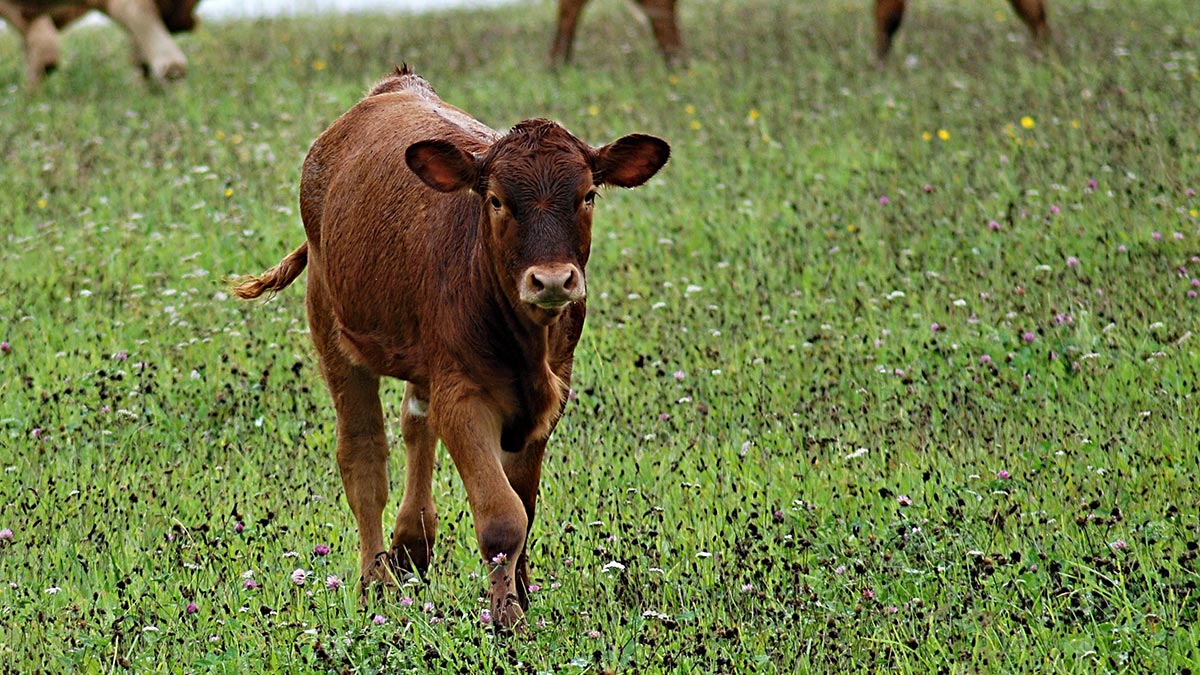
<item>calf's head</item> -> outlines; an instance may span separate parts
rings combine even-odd
[[[637,187],[647,181],[668,161],[670,150],[666,142],[653,136],[634,134],[594,149],[549,120],[530,120],[520,123],[481,154],[471,153],[446,140],[426,140],[411,145],[406,152],[406,164],[426,184],[442,193],[470,189],[481,202],[480,228],[487,254],[507,295],[535,323],[545,326],[553,324],[569,304],[583,300],[586,293],[585,267],[590,253],[592,214],[599,186]]]

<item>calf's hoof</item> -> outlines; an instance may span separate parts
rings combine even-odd
[[[388,557],[393,570],[399,575],[404,576],[407,572],[423,578],[427,573],[430,566],[431,554],[430,547],[423,541],[394,544],[388,553]]]
[[[509,633],[523,633],[527,631],[527,622],[519,600],[515,594],[508,594],[499,600],[493,599],[491,613],[493,624],[498,631]]]
[[[398,584],[398,579],[389,559],[389,554],[385,552],[377,553],[372,562],[362,569],[359,588],[360,592],[360,602],[366,603],[371,596],[381,598],[390,589],[396,588]]]

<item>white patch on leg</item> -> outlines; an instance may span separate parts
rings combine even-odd
[[[416,398],[408,398],[406,406],[406,411],[410,416],[423,418],[427,416],[428,412],[428,405],[426,401],[423,401]]]

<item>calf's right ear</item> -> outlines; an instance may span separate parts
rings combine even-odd
[[[479,161],[476,156],[463,150],[447,140],[428,140],[415,143],[406,150],[405,158],[408,166],[421,180],[432,188],[441,192],[452,192],[475,186],[479,170]]]

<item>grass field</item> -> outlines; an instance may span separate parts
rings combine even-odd
[[[865,0],[690,0],[681,3],[690,67],[671,75],[620,2],[595,2],[585,17],[574,68],[546,71],[553,3],[473,12],[212,24],[180,40],[192,63],[188,80],[161,91],[142,82],[115,27],[69,32],[65,66],[34,93],[24,90],[18,38],[0,33],[0,463],[0,673],[210,672],[691,673],[891,672],[1200,672],[1200,395],[1200,31],[1193,0],[1056,0],[1051,8],[1058,49],[1035,58],[1023,29],[1001,0],[926,0],[912,4],[891,66],[875,69]],[[388,601],[357,604],[356,535],[333,460],[334,418],[307,336],[300,287],[263,304],[235,302],[225,279],[269,267],[303,239],[296,203],[299,166],[310,141],[393,65],[406,60],[448,100],[500,129],[527,117],[552,116],[595,145],[636,130],[668,138],[674,158],[646,188],[607,192],[599,205],[589,281],[589,323],[576,357],[575,399],[550,444],[531,552],[535,584],[528,636],[500,637],[480,621],[484,583],[462,485],[443,449],[434,485],[443,528],[432,574]],[[399,384],[386,388],[388,419],[398,420]]]

